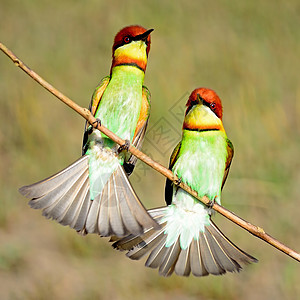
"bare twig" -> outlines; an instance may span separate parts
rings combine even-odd
[[[103,126],[96,122],[96,120],[89,110],[81,107],[65,96],[42,78],[28,67],[18,58],[4,45],[0,42],[0,48],[14,63],[46,89],[63,102],[82,116],[91,124],[96,128],[120,145],[124,145],[125,141]],[[300,262],[300,254],[289,248],[265,232],[263,229],[244,220],[228,210],[216,203],[212,203],[206,196],[199,198],[198,193],[182,182],[180,182],[179,186],[193,196],[206,205],[211,207],[225,217],[246,230],[252,234],[268,243],[296,260]],[[135,148],[135,147],[130,144],[129,151],[139,159],[175,183],[178,182],[178,177],[174,175],[171,171],[153,160],[142,152]]]

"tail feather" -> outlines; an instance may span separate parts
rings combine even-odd
[[[209,274],[205,267],[203,263],[203,260],[200,249],[200,245],[199,242],[194,239],[191,244],[190,249],[190,261],[191,271],[194,276],[206,276]]]
[[[169,248],[165,247],[166,241],[166,235],[159,236],[160,240],[156,242],[158,242],[157,246],[152,250],[145,264],[147,267],[156,268],[160,267],[161,264],[167,252],[168,252],[168,249]]]
[[[72,164],[63,170],[43,180],[28,186],[24,186],[19,189],[19,192],[23,195],[28,198],[39,198],[44,195],[49,193],[54,190],[57,191],[58,186],[65,186],[65,182],[69,179],[82,171],[87,167],[88,161],[87,156],[83,156]]]
[[[73,186],[74,181],[76,183],[78,179],[82,176],[81,172],[77,173],[76,173],[65,180],[61,180],[63,181],[58,185],[56,189],[54,189],[47,191],[41,189],[41,194],[33,198],[29,203],[30,206],[35,209],[46,209],[57,204],[64,195],[70,191],[70,187],[74,187]],[[26,188],[31,190],[33,191],[37,188],[38,190],[39,186],[35,184],[34,185],[26,187]],[[28,194],[24,196],[28,197]],[[20,191],[23,195],[22,191]]]
[[[44,180],[28,186],[25,186],[19,189],[20,193],[26,197],[31,199],[28,204],[33,208],[43,210],[43,215],[48,218],[52,218],[63,225],[68,225],[78,231],[85,233],[96,233],[102,236],[108,236],[115,235],[119,237],[127,236],[129,234],[139,235],[149,228],[160,228],[156,222],[149,214],[136,195],[121,165],[118,165],[116,169],[109,178],[102,191],[95,196],[94,200],[91,200],[90,195],[89,163],[87,154],[68,167],[60,172]]]
[[[230,258],[225,249],[222,248],[222,247],[215,236],[211,233],[211,226],[207,227],[206,226],[206,230],[205,235],[209,244],[209,248],[211,249],[213,257],[216,259],[216,263],[222,268],[220,269],[226,270],[230,272],[232,272],[235,270],[240,268],[240,266],[234,259]]]
[[[211,232],[212,235],[216,238],[219,243],[221,248],[225,251],[232,260],[233,257],[236,263],[241,263],[248,264],[252,262],[258,262],[258,260],[245,252],[239,248],[226,237],[220,230],[212,220],[211,221],[211,225],[209,228]]]
[[[79,215],[81,210],[85,211],[84,206],[85,203],[89,202],[84,200],[89,192],[89,178],[87,177],[78,192],[74,200],[69,207],[64,216],[60,221],[61,225],[66,225],[70,224],[70,226],[76,229],[75,225],[78,220]]]
[[[98,194],[93,200],[91,200],[90,204],[86,218],[86,222],[83,229],[81,229],[85,231],[85,233],[94,233],[98,234],[97,226],[98,218],[99,214],[101,214],[102,219],[104,213],[102,209],[100,213],[100,208],[101,202],[100,202],[102,194]]]
[[[205,231],[204,233],[200,233],[199,238],[200,251],[202,256],[202,261],[204,266],[208,273],[215,275],[222,274],[226,271],[220,267],[216,260],[206,236]]]
[[[240,249],[231,242],[217,227],[211,220],[205,228],[203,232],[199,231],[198,237],[193,238],[187,248],[183,249],[180,243],[180,236],[170,245],[166,246],[167,236],[166,228],[167,224],[165,217],[168,208],[159,208],[161,209],[149,210],[148,212],[161,226],[161,230],[150,229],[146,231],[141,235],[130,235],[121,239],[114,238],[113,247],[122,250],[128,250],[126,255],[132,259],[139,259],[146,254],[150,255],[144,264],[148,267],[159,269],[159,274],[163,276],[169,276],[175,271],[176,274],[182,276],[189,276],[191,272],[195,276],[205,276],[210,274],[217,275],[223,274],[227,272],[239,272],[242,268],[240,264],[245,263],[258,262],[255,258]]]
[[[117,235],[122,236],[128,234],[128,230],[126,226],[123,225],[122,217],[122,213],[120,205],[120,204],[121,199],[119,202],[117,198],[117,193],[113,190],[110,192],[110,190],[115,188],[116,186],[116,177],[114,173],[113,175],[114,185],[112,185],[109,181],[108,188],[108,193],[115,193],[116,197],[111,197],[109,198],[110,202],[108,206],[109,206],[109,216],[110,224],[113,233],[114,231]]]
[[[168,276],[172,274],[174,270],[176,263],[176,262],[181,251],[179,240],[178,238],[177,241],[171,246],[167,248],[165,247],[167,250],[161,263],[159,267],[159,274],[163,276]]]
[[[54,203],[47,207],[43,209],[43,215],[48,218],[52,218],[60,223],[63,218],[76,198],[77,194],[79,193],[82,188],[83,185],[88,177],[88,172],[86,171],[76,180],[74,180],[74,184],[72,184],[70,189],[68,190],[67,191],[64,187],[64,192],[62,196],[55,201]]]
[[[132,225],[136,228],[132,228],[131,232],[134,233],[140,232],[140,228],[135,225],[135,221],[143,227],[144,229],[154,227],[158,230],[159,226],[147,212],[145,208],[139,200],[133,189],[123,168],[119,166],[118,170],[118,176],[115,177],[116,182],[115,186],[119,188],[119,201],[122,205],[126,200],[126,204],[130,210],[130,214],[123,214],[124,218],[127,223],[134,223]]]
[[[157,244],[158,240],[162,239],[164,236],[164,228],[162,229],[157,231],[156,234],[149,232],[149,237],[143,237],[143,239],[137,237],[135,241],[140,240],[138,243],[139,246],[134,248],[127,253],[127,256],[134,260],[137,260],[144,256],[148,252]],[[131,244],[135,243],[134,242],[133,240]]]
[[[122,215],[122,219],[123,227],[133,234],[137,234],[143,230],[141,225],[143,222],[139,222],[138,217],[139,219],[142,209],[135,213],[134,209],[131,208],[131,203],[135,204],[135,202],[139,201],[128,180],[127,176],[124,171],[123,168],[119,168],[119,175],[114,177],[114,187],[115,187],[113,195],[117,197],[116,201],[119,203],[119,207]],[[144,223],[146,229],[152,226]],[[145,222],[149,221],[145,219]]]
[[[190,254],[189,256],[190,248],[190,244],[187,249],[182,249],[179,254],[177,262],[175,266],[175,273],[180,276],[189,276],[191,271],[190,260]]]
[[[80,205],[79,205],[75,216],[71,224],[65,224],[68,225],[72,228],[79,232],[84,230],[86,221],[90,206],[91,206],[92,200],[90,200],[90,196],[89,185],[88,186],[88,190],[84,197],[84,193],[83,192],[83,196],[81,199]]]
[[[155,244],[157,244],[157,240],[159,239],[159,235],[163,236],[164,235],[163,231],[166,230],[164,224],[158,231],[152,228],[145,230],[142,236],[136,235],[131,234],[121,239],[117,236],[113,236],[109,242],[114,242],[113,247],[119,250],[124,251],[128,251],[127,255],[132,259],[137,260],[144,256],[150,249],[152,249]],[[162,224],[161,220],[164,215],[164,210],[160,209],[153,209],[148,211],[151,216],[158,224]],[[138,247],[133,247],[136,246]]]

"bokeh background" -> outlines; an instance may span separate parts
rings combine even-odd
[[[92,0],[88,1],[0,0],[0,40],[16,53],[23,61],[61,91],[81,105],[87,107],[92,93],[99,80],[110,72],[112,37],[125,25],[138,24],[154,29],[145,83],[152,92],[152,108],[149,128],[143,150],[166,166],[172,149],[180,138],[184,105],[190,92],[197,87],[203,86],[213,88],[224,102],[224,126],[235,147],[235,155],[230,174],[223,192],[223,204],[242,217],[262,227],[269,233],[294,249],[300,250],[299,228],[300,144],[300,87],[299,83],[300,63],[300,4],[298,0],[260,1],[221,0],[215,1],[106,1]],[[142,261],[130,261],[123,254],[113,250],[107,240],[93,235],[82,237],[72,230],[42,217],[40,212],[30,209],[25,198],[18,193],[19,186],[32,183],[59,171],[80,156],[84,120],[52,96],[13,64],[5,55],[0,52],[0,299],[141,299],[300,299],[300,270],[297,262],[218,215],[214,219],[227,235],[242,248],[259,259],[259,263],[245,267],[241,273],[201,278],[159,277],[157,270],[145,268]],[[132,178],[136,191],[147,207],[163,206],[164,178],[140,162]]]

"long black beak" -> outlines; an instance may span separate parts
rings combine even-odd
[[[142,34],[136,36],[132,39],[136,41],[141,40],[145,41],[149,35],[154,29],[150,29],[148,30]]]

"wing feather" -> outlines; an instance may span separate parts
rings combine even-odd
[[[171,180],[167,179],[166,178],[165,193],[165,200],[167,204],[168,205],[170,205],[172,203],[173,191],[173,183]],[[177,159],[181,145],[181,142],[179,142],[173,151],[171,156],[170,159],[169,168],[171,171]]]
[[[141,150],[145,135],[148,124],[149,114],[150,116],[150,98],[151,96],[149,90],[144,86],[143,85],[142,100],[142,104],[139,117],[134,135],[132,143],[133,147],[134,146],[139,150]],[[137,161],[137,159],[134,155],[130,155],[128,159],[123,165],[125,172],[129,175],[132,173],[134,168]]]
[[[110,76],[105,76],[100,82],[96,88],[92,96],[91,103],[90,101],[89,109],[94,117],[97,110],[104,92],[107,86],[110,81]],[[86,153],[87,149],[87,144],[89,132],[88,127],[89,127],[89,123],[86,121],[84,129],[83,143],[82,146],[82,155],[84,155]]]
[[[232,160],[234,154],[234,150],[233,145],[229,139],[227,139],[227,153],[228,153],[226,162],[224,174],[222,184],[221,189],[223,189],[223,187],[226,181],[228,175]]]

